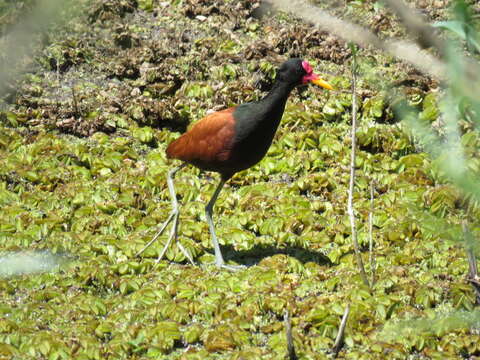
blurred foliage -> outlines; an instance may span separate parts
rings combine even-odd
[[[433,26],[445,29],[458,36],[461,40],[465,41],[468,50],[474,52],[480,53],[480,42],[478,33],[479,27],[475,20],[472,10],[464,0],[457,0],[453,2],[453,12],[454,16],[453,19],[446,21],[440,21],[433,24]]]
[[[14,1],[10,0],[0,0],[0,20],[1,18],[0,27],[0,35],[4,36],[3,35],[8,32],[9,27],[18,22],[22,15],[33,7],[38,1],[36,0],[18,0]]]
[[[352,359],[463,358],[479,356],[478,310],[474,310],[474,292],[465,279],[467,264],[461,245],[461,221],[467,220],[474,236],[480,237],[480,211],[476,195],[456,186],[444,164],[449,158],[449,139],[458,140],[468,172],[478,179],[479,157],[478,109],[474,94],[449,95],[434,82],[379,54],[362,51],[359,56],[359,115],[357,169],[355,197],[361,250],[368,249],[368,219],[370,208],[370,183],[374,184],[373,238],[377,267],[376,282],[371,291],[363,286],[355,268],[346,206],[349,175],[350,137],[349,53],[340,41],[284,14],[257,18],[254,1],[174,1],[94,0],[82,2],[85,9],[67,29],[54,34],[38,57],[37,70],[24,76],[7,110],[0,113],[0,268],[25,249],[70,260],[55,267],[55,272],[15,275],[3,267],[0,272],[0,358],[43,359],[148,359],[280,359],[287,354],[282,314],[289,308],[297,351],[302,359],[321,359],[332,347],[346,302],[352,304],[342,357]],[[336,86],[336,93],[313,88],[294,90],[269,155],[259,165],[234,177],[216,202],[218,235],[227,260],[250,266],[237,273],[215,270],[204,207],[216,185],[216,176],[188,167],[176,176],[176,188],[181,203],[180,242],[201,266],[191,267],[178,247],[168,249],[165,261],[154,264],[166,235],[139,259],[135,256],[171,211],[165,176],[172,163],[166,161],[164,149],[190,121],[201,118],[208,110],[258,98],[271,84],[279,57],[306,56]],[[369,1],[347,1],[342,9],[384,32],[401,32],[397,25],[380,21],[385,10]],[[449,138],[445,122],[445,100],[453,98],[460,125],[457,136]],[[394,105],[409,104],[406,120],[395,114]],[[396,81],[400,90],[389,90],[382,77]],[[408,126],[411,119],[422,132]],[[405,89],[407,99],[396,96]]]

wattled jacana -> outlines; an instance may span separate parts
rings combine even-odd
[[[179,211],[173,181],[173,176],[189,163],[203,170],[218,172],[221,176],[221,180],[206,208],[206,216],[214,248],[217,267],[232,268],[225,264],[216,235],[212,218],[213,207],[218,196],[225,183],[236,173],[251,167],[260,161],[268,151],[283,114],[288,96],[297,85],[312,83],[331,90],[332,86],[317,76],[307,61],[296,58],[284,62],[278,70],[275,82],[269,93],[259,101],[247,103],[210,114],[199,121],[188,131],[170,144],[166,151],[167,157],[184,161],[182,165],[171,170],[168,174],[167,180],[173,208],[168,218],[154,237],[138,254],[139,255],[149,247],[163,232],[168,224],[173,220],[173,224],[169,239],[160,254],[158,260],[162,258],[173,240],[177,238],[177,234]],[[192,258],[178,241],[178,246],[193,265]]]

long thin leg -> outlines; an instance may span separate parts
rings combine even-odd
[[[215,230],[212,218],[213,208],[218,196],[227,180],[222,179],[211,198],[205,209],[206,211],[206,216],[212,238],[212,241],[215,253],[215,264],[217,267],[235,271],[245,268],[243,265],[229,265],[225,264],[221,251],[218,240],[216,236]]]
[[[158,263],[162,259],[171,243],[173,239],[177,240],[177,235],[179,212],[179,208],[173,181],[175,174],[180,170],[188,164],[182,164],[182,165],[169,171],[167,178],[167,182],[171,199],[172,209],[171,213],[167,219],[162,225],[156,235],[148,242],[144,248],[137,253],[137,257],[140,255],[153,244],[164,231],[168,225],[173,219],[174,222],[170,234],[169,238],[166,244],[162,250],[157,260]],[[190,255],[180,243],[178,243],[180,249],[191,263],[194,264],[193,260]]]
[[[224,185],[226,181],[222,179],[216,189],[211,199],[205,208],[206,212],[206,216],[212,238],[212,241],[215,253],[215,263],[218,268],[224,266],[224,261],[219,244],[217,239],[213,222],[212,218],[213,208],[218,196]]]

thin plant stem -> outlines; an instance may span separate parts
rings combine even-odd
[[[353,198],[355,178],[356,141],[357,115],[356,86],[357,69],[356,58],[356,49],[355,45],[351,45],[352,51],[352,115],[351,138],[352,143],[350,167],[350,177],[348,197],[348,212],[350,220],[352,240],[354,247],[355,255],[359,272],[365,285],[370,286],[361,255],[357,239],[356,222],[354,210]]]
[[[370,185],[370,200],[369,223],[369,258],[371,273],[371,283],[372,287],[375,282],[375,270],[376,272],[375,255],[373,249],[373,224],[374,202],[374,184],[373,179]]]
[[[291,322],[289,312],[288,310],[285,310],[284,320],[285,324],[286,336],[287,343],[288,359],[291,360],[297,360],[298,358],[296,354],[294,344],[292,332]]]
[[[476,297],[475,305],[480,305],[480,278],[478,274],[478,269],[475,255],[473,246],[474,242],[473,236],[468,227],[468,226],[465,220],[462,225],[465,245],[469,267],[469,271],[467,279],[472,285],[474,289]]]
[[[344,338],[345,330],[350,310],[350,304],[347,304],[347,305],[344,312],[336,339],[333,347],[332,350],[334,358],[336,358],[342,347],[344,342]]]
[[[71,89],[73,101],[74,108],[74,112],[76,117],[79,117],[80,115],[78,104],[76,93],[74,86],[72,86]]]

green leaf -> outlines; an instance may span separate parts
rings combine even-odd
[[[446,29],[454,33],[458,36],[462,38],[464,40],[466,40],[466,34],[465,27],[464,23],[461,22],[456,20],[450,20],[448,21],[439,21],[432,24],[433,27],[437,27],[439,28]]]

